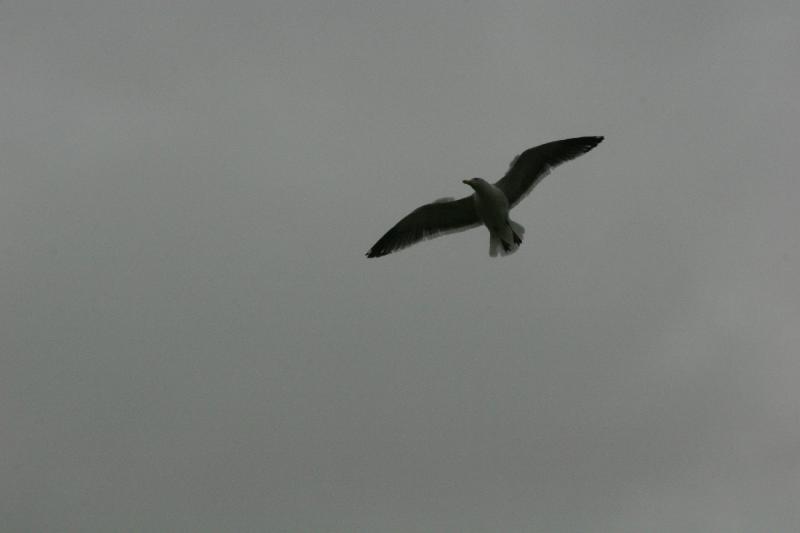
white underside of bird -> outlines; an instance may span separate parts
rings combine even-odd
[[[495,257],[499,254],[506,255],[513,253],[518,249],[525,231],[524,226],[509,219],[509,205],[507,197],[502,190],[479,177],[462,181],[474,189],[473,200],[479,217],[490,233],[490,256]]]

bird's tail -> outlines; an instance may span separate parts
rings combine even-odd
[[[495,258],[498,254],[504,256],[514,253],[522,242],[522,238],[526,229],[521,225],[513,221],[509,221],[509,226],[502,236],[490,231],[490,256]]]
[[[509,224],[510,224],[515,244],[518,246],[522,243],[523,237],[525,232],[525,228],[520,224],[513,221],[509,220]]]

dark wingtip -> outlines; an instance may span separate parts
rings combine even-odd
[[[589,152],[602,142],[606,138],[603,136],[589,136],[581,138],[576,139],[583,142],[583,153]]]

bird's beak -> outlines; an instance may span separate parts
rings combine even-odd
[[[469,185],[470,185],[470,180],[465,179],[461,181],[463,182],[462,183]]]

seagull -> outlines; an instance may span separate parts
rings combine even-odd
[[[490,256],[507,255],[516,251],[522,242],[525,227],[509,219],[509,210],[517,205],[556,166],[589,152],[603,140],[603,136],[587,136],[550,142],[526,150],[513,159],[504,177],[492,184],[478,177],[461,181],[475,190],[473,194],[459,199],[445,198],[421,206],[402,219],[379,239],[365,255],[370,258],[380,257],[400,250],[423,240],[476,227],[482,224],[488,229],[490,236]]]

